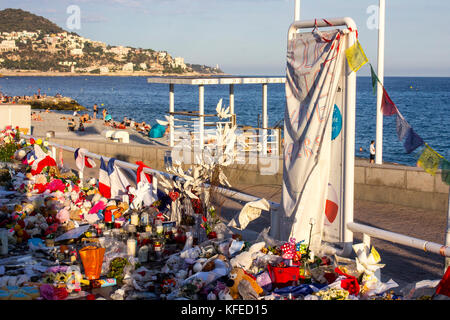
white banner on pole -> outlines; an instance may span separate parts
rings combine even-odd
[[[340,30],[335,30],[320,32],[316,30],[312,32],[295,34],[292,39],[288,41],[286,95],[287,104],[285,111],[285,139],[282,200],[281,198],[282,215],[280,221],[280,237],[286,241],[288,237],[294,237],[298,241],[311,239],[310,245],[313,250],[319,247],[322,239],[325,215],[325,206],[329,188],[330,172],[334,184],[335,171],[332,167],[331,157],[336,148],[332,142],[332,120],[337,91],[343,68],[344,55],[341,46],[344,36]]]

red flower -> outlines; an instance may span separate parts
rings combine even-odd
[[[32,138],[30,138],[30,143],[31,145],[35,144],[35,140]]]
[[[202,220],[205,222],[207,222],[207,220],[205,216],[202,216]]]

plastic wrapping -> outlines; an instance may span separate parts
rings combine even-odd
[[[87,246],[79,250],[79,254],[82,261],[86,278],[90,280],[99,279],[101,274],[104,255],[105,252],[105,248],[101,248],[93,246]]]

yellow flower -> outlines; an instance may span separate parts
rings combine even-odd
[[[36,144],[41,145],[42,143],[42,138],[41,140],[40,138],[36,140]]]

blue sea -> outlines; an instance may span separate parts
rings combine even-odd
[[[42,94],[53,95],[57,93],[71,97],[90,110],[95,103],[101,108],[106,108],[115,120],[121,120],[124,116],[152,124],[156,123],[155,119],[163,119],[168,109],[169,97],[167,84],[149,84],[146,77],[127,77],[97,76],[89,77],[78,76],[74,77],[0,77],[0,91],[8,95],[34,95],[40,87]],[[417,133],[434,149],[448,160],[450,160],[450,78],[412,77],[386,77],[384,85],[389,95],[405,118]],[[376,140],[376,95],[373,94],[370,77],[358,77],[357,84],[356,129],[355,156],[368,157],[368,149],[371,140]],[[261,85],[244,84],[246,85],[235,85],[235,108],[238,124],[257,126],[262,103]],[[417,155],[406,153],[401,142],[397,140],[395,117],[384,117],[383,161],[415,166],[417,159]],[[269,84],[268,89],[268,104],[269,126],[273,126],[284,117],[285,97],[284,84]],[[175,85],[175,110],[197,110],[198,102],[198,86]],[[206,85],[205,90],[205,113],[214,113],[216,105],[220,98],[224,98],[224,104],[228,106],[228,85]],[[359,152],[361,146],[365,151]]]

